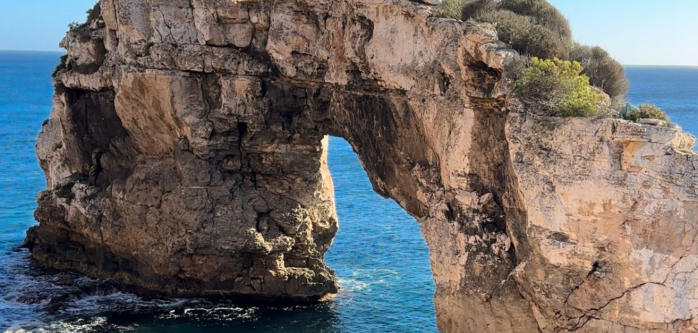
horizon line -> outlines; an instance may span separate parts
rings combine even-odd
[[[698,69],[698,64],[688,65],[690,64],[622,64],[622,66],[627,67],[665,67],[688,68],[694,68]],[[64,53],[67,51],[63,49],[47,50],[32,50],[10,49],[0,49],[0,52],[16,52],[18,53],[23,52],[30,53],[28,52],[41,53]]]

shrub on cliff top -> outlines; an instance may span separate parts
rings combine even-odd
[[[568,20],[553,6],[544,0],[506,0],[499,3],[501,9],[509,10],[520,15],[531,17],[535,24],[542,26],[557,34],[564,39],[571,40],[572,38],[572,32]]]
[[[641,119],[653,119],[660,120],[668,122],[669,118],[663,110],[657,106],[652,104],[643,104],[635,107],[627,103],[620,111],[620,115],[622,119],[630,120],[636,122]]]
[[[550,115],[566,117],[585,116],[594,116],[597,112],[597,105],[603,97],[590,86],[588,77],[582,73],[582,66],[577,62],[555,59],[542,60],[534,56],[529,66],[523,70],[521,77],[514,83],[516,92],[525,100],[534,102],[538,105],[542,105]]]
[[[100,2],[97,2],[92,8],[86,11],[87,17],[87,22],[91,22],[96,20],[100,17],[101,13],[101,6]]]
[[[441,3],[440,10],[442,15],[463,20],[472,19],[477,21],[491,23],[495,25],[502,41],[509,44],[523,54],[547,58],[555,57],[566,58],[568,54],[571,41],[571,30],[567,21],[555,8],[544,0],[446,0]]]
[[[498,2],[490,0],[445,0],[441,3],[456,2],[461,4],[461,16],[459,19],[465,20],[476,17],[479,13],[491,12],[497,10],[498,6]]]
[[[495,25],[498,33],[499,39],[510,45],[515,49],[523,54],[545,58],[556,58],[567,59],[569,55],[569,47],[570,41],[556,32],[542,25],[537,23],[535,17],[520,15],[509,10],[497,10],[495,11],[479,13],[476,20],[492,23]]]
[[[572,49],[570,55],[570,59],[580,62],[584,69],[583,73],[589,76],[591,84],[604,90],[609,96],[614,97],[623,96],[628,92],[629,86],[629,81],[627,80],[624,67],[620,63],[614,59],[603,49],[599,47],[591,47],[577,44]]]
[[[68,24],[68,27],[69,31],[74,31],[81,27],[83,25],[80,23],[76,22],[72,22]]]
[[[544,0],[444,0],[441,5],[441,11],[443,15],[464,20],[470,19],[495,25],[500,39],[524,55],[545,58],[555,58],[579,61],[584,69],[584,73],[589,77],[591,84],[602,89],[613,98],[622,98],[627,92],[628,84],[623,67],[601,48],[583,46],[573,43],[571,29],[567,20],[556,8]]]
[[[467,5],[473,1],[471,0],[446,0],[441,3],[439,7],[439,12],[441,16],[461,20],[464,16],[464,9]]]

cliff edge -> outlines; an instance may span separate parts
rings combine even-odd
[[[445,332],[692,332],[698,329],[698,195],[698,156],[693,152],[694,138],[677,128],[644,125],[613,118],[558,118],[541,116],[519,103],[509,88],[507,67],[517,54],[501,42],[490,26],[439,18],[431,5],[405,0],[100,0],[86,23],[70,31],[61,44],[68,52],[54,74],[54,107],[38,138],[37,154],[49,188],[40,194],[36,218],[41,224],[28,232],[27,243],[37,264],[54,269],[73,270],[120,283],[123,287],[160,295],[237,297],[243,299],[315,301],[338,291],[336,277],[322,260],[338,228],[332,182],[326,163],[327,134],[346,138],[357,152],[377,193],[395,200],[419,221],[431,255],[439,329]]]

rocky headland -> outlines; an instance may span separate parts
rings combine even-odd
[[[27,244],[35,261],[46,268],[76,271],[155,295],[228,297],[249,300],[317,301],[338,291],[336,277],[322,260],[338,228],[332,182],[326,163],[328,134],[345,138],[355,148],[377,192],[396,201],[420,222],[431,256],[439,330],[447,332],[694,332],[698,327],[698,156],[693,152],[694,138],[675,127],[640,124],[606,116],[587,118],[551,118],[520,102],[511,90],[508,68],[518,54],[500,41],[492,26],[439,18],[429,1],[385,0],[100,0],[86,23],[69,31],[62,44],[68,51],[54,75],[54,107],[39,136],[36,151],[49,188],[40,194],[36,218],[41,224],[28,232]]]

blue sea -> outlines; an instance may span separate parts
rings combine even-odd
[[[77,278],[77,285],[63,281],[75,281],[75,277],[67,274],[48,274],[32,266],[25,250],[17,249],[23,242],[26,229],[35,224],[33,217],[36,194],[46,186],[33,152],[36,136],[43,121],[48,117],[52,102],[51,74],[61,55],[56,53],[0,52],[0,331],[93,332],[378,332],[436,332],[433,298],[434,287],[431,275],[427,248],[421,236],[419,224],[394,203],[375,194],[356,156],[349,145],[341,138],[331,138],[329,162],[335,186],[340,229],[326,258],[327,264],[335,270],[340,281],[341,292],[333,301],[316,305],[274,306],[210,303],[204,300],[170,299],[146,299],[122,292],[88,278]],[[698,133],[698,68],[628,67],[628,75],[633,85],[629,97],[633,103],[653,102],[667,110],[671,118],[689,132]]]

